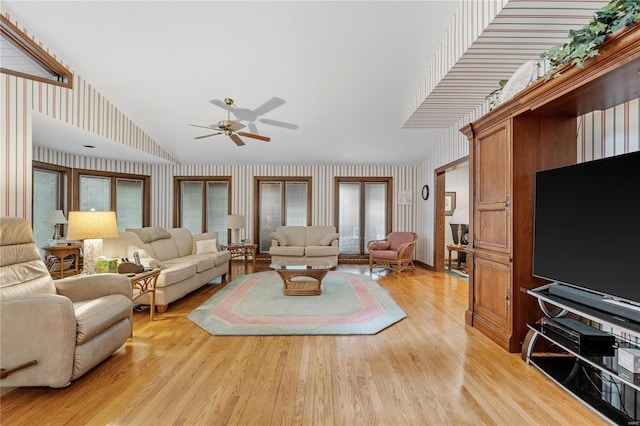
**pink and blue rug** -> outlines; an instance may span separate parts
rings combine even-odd
[[[277,273],[269,271],[237,277],[220,290],[203,304],[188,315],[189,319],[203,329],[213,335],[330,335],[375,334],[406,317],[406,313],[397,305],[384,289],[368,276],[330,271],[323,281],[323,294],[318,296],[283,296],[282,291],[282,282]]]

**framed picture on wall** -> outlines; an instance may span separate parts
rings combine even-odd
[[[454,211],[456,207],[456,192],[445,192],[445,197],[444,201],[445,209],[445,215],[448,216],[452,216]]]

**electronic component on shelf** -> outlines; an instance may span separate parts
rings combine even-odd
[[[611,356],[615,354],[615,336],[590,326],[572,318],[542,318],[542,332],[553,337],[553,335],[559,336],[570,341],[576,348],[578,353],[582,355],[593,356]]]
[[[640,349],[630,348],[618,348],[618,366],[623,368],[635,374],[640,373]]]

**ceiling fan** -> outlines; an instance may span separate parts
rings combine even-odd
[[[277,97],[273,97],[261,105],[253,110],[247,108],[239,107],[234,104],[231,112],[238,121],[246,123],[250,131],[254,133],[258,132],[256,124],[259,123],[295,130],[299,127],[296,124],[264,118],[262,116],[281,106],[286,102],[282,99]],[[218,99],[214,99],[209,101],[212,104],[224,109],[227,107],[223,101]]]
[[[231,106],[234,102],[232,98],[225,98],[224,102],[227,106],[227,120],[221,120],[214,126],[204,126],[189,124],[191,126],[205,128],[217,131],[214,133],[196,137],[193,139],[201,139],[217,135],[224,134],[230,137],[238,147],[245,145],[244,141],[239,136],[247,137],[269,142],[271,138],[251,133],[237,131],[247,126],[244,125],[244,124],[230,120]]]

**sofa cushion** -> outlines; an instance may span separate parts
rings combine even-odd
[[[370,249],[371,250],[387,250],[390,248],[391,244],[390,242],[386,241],[384,242],[376,242],[371,244]]]
[[[394,260],[398,258],[398,251],[394,250],[376,250],[374,256],[376,258],[383,259]]]
[[[195,238],[187,228],[169,228],[168,231],[171,235],[174,242],[177,248],[177,257],[181,257],[189,255],[195,253],[193,246],[194,246],[194,240]],[[216,235],[209,238],[217,238],[217,232]]]
[[[289,245],[289,241],[287,237],[281,232],[272,232],[271,235],[272,238],[278,241],[278,244],[282,246],[287,246]]]
[[[306,226],[279,226],[276,231],[283,234],[288,241],[287,245],[296,246],[300,246],[305,247],[307,244]]]
[[[324,256],[331,256],[339,254],[339,248],[336,246],[306,246],[304,252],[307,257]]]
[[[73,303],[77,325],[77,330],[76,341],[78,345],[82,344],[108,328],[119,321],[130,316],[132,312],[132,304],[130,299],[121,294],[113,294],[97,298]]]
[[[164,261],[166,268],[162,270],[160,275],[157,280],[156,287],[165,287],[179,282],[194,276],[197,272],[197,267],[195,263],[182,260],[180,259],[169,259]]]
[[[132,232],[136,234],[144,243],[149,243],[161,239],[167,239],[171,237],[171,236],[164,228],[160,227],[146,227],[142,228],[132,228],[126,229],[127,232]]]
[[[323,245],[325,244],[320,244],[320,240],[327,235],[336,233],[336,228],[332,226],[309,226],[304,228],[306,233],[305,244],[301,244],[299,245],[314,246]]]
[[[414,234],[410,232],[393,232],[388,235],[387,240],[390,244],[390,250],[399,250],[402,244],[411,242],[414,238]]]
[[[339,234],[334,232],[333,233],[329,233],[324,236],[320,238],[317,245],[322,246],[329,246],[335,240],[339,238]]]
[[[175,259],[176,263],[191,263],[196,265],[196,272],[199,273],[206,270],[210,269],[216,266],[214,258],[206,254],[199,254],[186,256],[178,259]]]
[[[304,256],[305,251],[305,247],[301,246],[272,246],[269,251],[271,255],[290,256]]]
[[[175,239],[165,239],[157,240],[153,242],[149,243],[153,248],[153,252],[155,253],[155,258],[161,261],[164,261],[168,259],[174,259],[180,257],[178,253],[178,249],[174,240]]]

